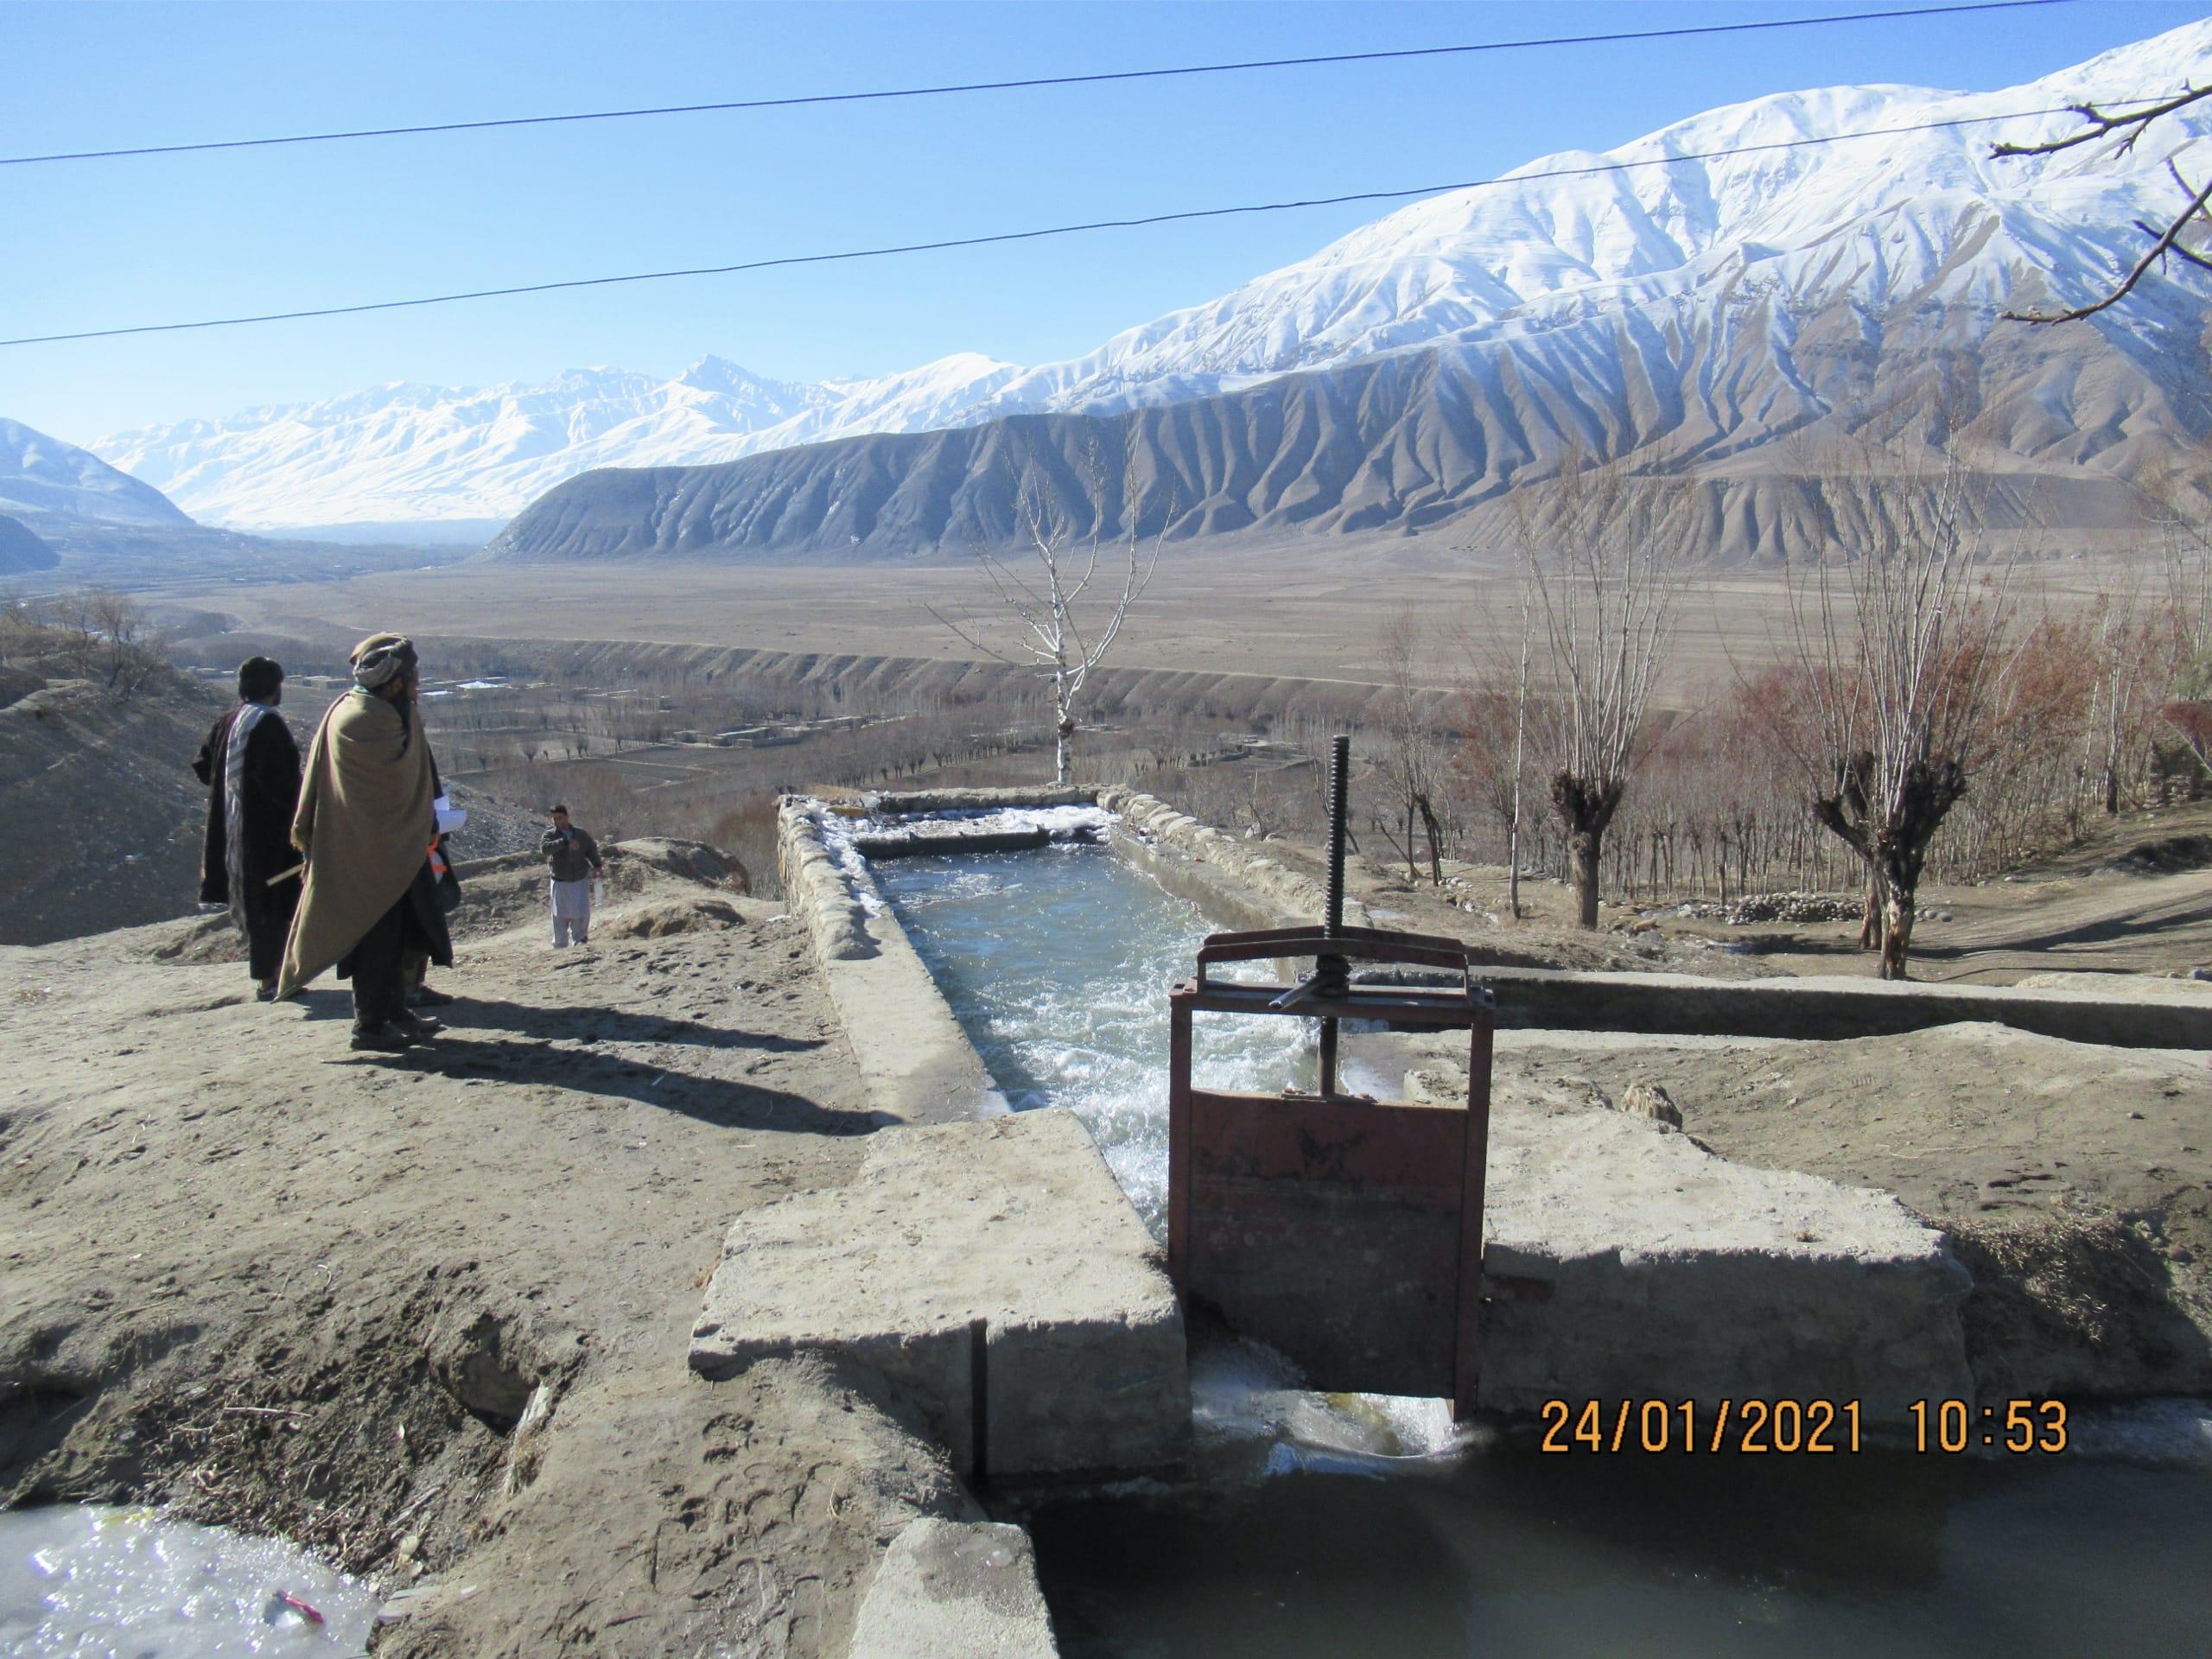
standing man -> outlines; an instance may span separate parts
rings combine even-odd
[[[232,923],[247,940],[250,971],[259,1001],[273,1000],[286,938],[300,892],[289,836],[300,788],[301,760],[296,741],[277,710],[282,700],[283,668],[270,658],[255,655],[240,665],[237,680],[238,703],[215,722],[193,763],[194,773],[210,789],[200,893],[201,902],[227,906]]]
[[[415,707],[418,687],[416,650],[397,633],[380,633],[361,642],[351,655],[355,686],[327,710],[309,747],[291,841],[308,861],[305,887],[289,939],[278,995],[287,995],[331,965],[353,982],[355,1050],[397,1051],[436,1032],[438,1021],[408,1010],[402,957],[415,950],[441,966],[451,966],[451,947],[428,857],[436,831],[432,760]]]
[[[550,811],[551,825],[540,843],[549,860],[554,948],[560,949],[573,941],[579,944],[588,944],[590,920],[592,878],[603,874],[599,850],[592,836],[571,824],[566,805],[556,805]]]

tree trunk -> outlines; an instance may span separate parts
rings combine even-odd
[[[1440,889],[1444,880],[1440,857],[1440,827],[1428,797],[1425,793],[1415,796],[1426,836],[1433,885]]]
[[[1571,830],[1568,839],[1572,855],[1573,880],[1576,892],[1578,926],[1595,930],[1599,920],[1599,874],[1603,841],[1602,830]]]
[[[1893,880],[1886,883],[1883,906],[1879,976],[1885,980],[1904,980],[1909,978],[1908,958],[1910,942],[1916,918],[1916,893],[1913,886]]]
[[[1563,827],[1577,894],[1579,925],[1593,930],[1598,925],[1599,890],[1605,832],[1619,804],[1623,785],[1618,779],[1585,779],[1562,771],[1552,779],[1551,799]]]
[[[1065,692],[1056,694],[1056,715],[1055,785],[1064,786],[1071,784],[1071,741],[1077,727],[1066,705]]]
[[[1883,885],[1878,869],[1870,862],[1866,868],[1861,931],[1858,946],[1862,950],[1880,950],[1883,946],[1886,922]]]
[[[1509,829],[1509,908],[1513,919],[1519,920],[1522,915],[1519,896],[1520,830],[1517,813]]]

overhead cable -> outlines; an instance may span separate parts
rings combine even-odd
[[[1847,133],[1823,135],[1608,162],[1521,172],[1482,179],[1286,200],[1186,210],[986,234],[800,255],[779,256],[722,264],[533,283],[450,293],[175,322],[137,325],[0,339],[0,348],[232,327],[435,306],[486,299],[887,257],[1183,222],[1448,194],[1452,192],[1665,166],[2076,112],[2070,105],[1956,118]]]
[[[1784,18],[1470,43],[864,91],[550,114],[103,149],[0,157],[0,166],[21,166],[181,154],[670,116],[912,99],[972,93],[1115,83],[1341,64],[1421,59],[1538,48],[1688,38],[1897,19],[2005,11],[2076,3],[2080,0],[1964,0],[1959,3]]]

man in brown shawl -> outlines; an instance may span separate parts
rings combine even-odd
[[[351,655],[355,686],[327,710],[310,745],[291,839],[308,861],[304,888],[289,937],[278,994],[286,995],[329,966],[353,980],[355,1049],[397,1051],[437,1031],[438,1021],[408,1009],[402,957],[411,950],[449,967],[452,950],[427,855],[435,832],[432,756],[415,708],[418,687],[416,648],[400,634],[381,632],[360,643]]]
[[[238,704],[216,721],[192,766],[209,795],[200,896],[203,903],[227,906],[232,923],[247,940],[250,972],[261,1001],[271,999],[300,888],[289,874],[298,859],[289,842],[300,785],[301,761],[296,742],[277,709],[282,699],[283,668],[270,658],[255,656],[238,671]]]

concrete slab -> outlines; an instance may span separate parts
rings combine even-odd
[[[892,1542],[861,1609],[848,1659],[1052,1659],[1057,1652],[1046,1606],[1036,1580],[1033,1551],[1027,1535],[1020,1526],[922,1518],[909,1523]]]
[[[1892,1196],[1799,1173],[1732,1165],[1662,1123],[1611,1110],[1546,1114],[1505,1108],[1493,1114],[1485,1219],[1484,1274],[1535,1283],[1544,1300],[1500,1293],[1484,1305],[1479,1396],[1488,1408],[1533,1413],[1547,1400],[1815,1399],[1860,1402],[1867,1421],[1900,1423],[1910,1400],[1972,1395],[1960,1312],[1972,1281],[1935,1230],[1915,1220]]]
[[[1050,1109],[963,1124],[883,1131],[872,1137],[860,1175],[842,1188],[794,1194],[748,1213],[732,1226],[691,1338],[690,1364],[708,1377],[731,1376],[759,1359],[815,1349],[867,1368],[912,1405],[960,1471],[1001,1474],[1137,1468],[1178,1461],[1190,1430],[1182,1317],[1156,1249],[1077,1117]]]

